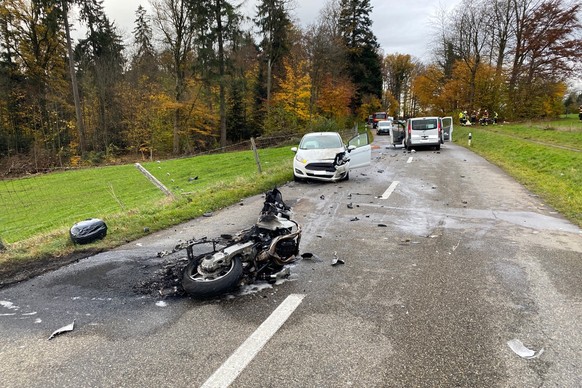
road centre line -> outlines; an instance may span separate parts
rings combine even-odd
[[[384,193],[381,197],[381,199],[388,199],[388,198],[393,192],[399,183],[399,181],[394,181]]]
[[[412,162],[413,158],[412,156],[408,158],[410,159],[407,160],[408,165],[409,164]]]
[[[299,294],[290,294],[273,312],[256,330],[210,377],[202,386],[202,388],[221,387],[226,387],[231,384],[285,322],[301,303],[305,295]]]

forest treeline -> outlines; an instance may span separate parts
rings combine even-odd
[[[251,17],[243,15],[239,0],[149,0],[148,10],[141,6],[136,10],[131,42],[125,46],[116,25],[107,17],[101,0],[3,0],[0,4],[0,161],[32,170],[100,163],[128,154],[147,158],[191,154],[257,136],[281,132],[298,133],[310,130],[337,130],[362,120],[375,111],[386,110],[398,118],[427,114],[450,114],[460,110],[489,109],[508,119],[551,117],[563,113],[567,79],[580,74],[582,51],[579,1],[551,0],[464,0],[454,11],[435,16],[431,45],[434,58],[427,64],[407,54],[383,54],[372,28],[370,0],[327,0],[314,24],[303,28],[292,19],[292,0],[259,0]],[[71,26],[82,26],[85,36],[75,41],[71,38]],[[579,94],[572,94],[568,100],[571,105],[581,103]]]

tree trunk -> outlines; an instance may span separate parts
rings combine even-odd
[[[68,20],[68,11],[67,0],[62,1],[63,6],[67,47],[69,67],[72,88],[76,115],[77,127],[79,138],[79,150],[83,158],[86,153],[86,138],[84,125],[82,115],[79,92],[74,64],[72,45]]]
[[[220,141],[221,147],[225,147],[227,139],[226,122],[226,117],[225,84],[225,62],[224,43],[222,23],[222,0],[217,0],[216,5],[216,14],[218,45],[219,76],[219,94],[220,128]]]

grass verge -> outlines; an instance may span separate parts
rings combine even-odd
[[[571,117],[549,123],[525,124],[515,124],[491,126],[455,127],[454,134],[454,142],[468,148],[505,170],[509,174],[576,225],[582,227],[582,123]],[[468,133],[472,134],[471,147],[468,146]]]
[[[5,250],[0,253],[0,286],[35,275],[88,255],[118,246],[151,233],[192,219],[235,203],[246,197],[258,194],[292,179],[292,154],[287,146],[260,151],[259,155],[263,173],[258,173],[254,155],[249,151],[149,163],[143,163],[145,167],[169,188],[175,196],[174,201],[166,198],[143,177],[134,166],[120,166],[45,175],[11,182],[9,186],[14,196],[22,192],[20,186],[24,180],[27,187],[34,187],[36,195],[27,194],[26,199],[14,200],[7,207],[5,214],[13,214],[11,242],[4,241]],[[72,243],[69,237],[69,230],[74,222],[89,216],[105,219],[108,226],[108,234],[105,239],[91,244],[79,246]],[[24,214],[28,217],[17,216]]]

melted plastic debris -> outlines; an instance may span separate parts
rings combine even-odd
[[[161,307],[166,307],[168,306],[167,302],[163,301],[159,301],[155,303],[156,306]]]
[[[537,358],[544,352],[544,348],[542,348],[537,352],[526,347],[519,339],[513,339],[507,342],[508,346],[518,355],[523,358],[528,359],[533,359]]]
[[[73,321],[71,324],[64,326],[59,329],[58,329],[52,333],[48,340],[50,340],[56,336],[67,332],[73,331],[74,329],[75,320],[73,320]]]

